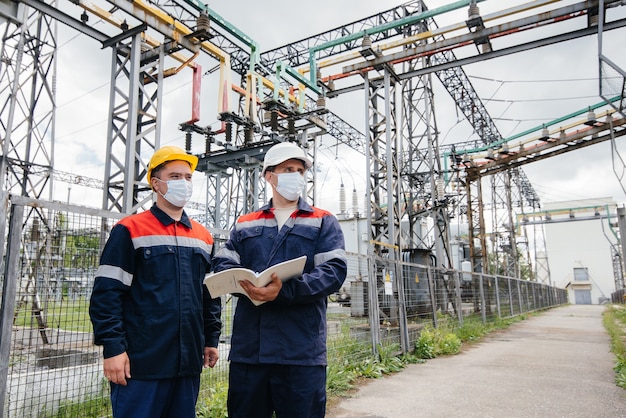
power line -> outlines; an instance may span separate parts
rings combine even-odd
[[[551,83],[574,82],[597,82],[597,78],[584,78],[562,79],[554,79],[532,80],[502,80],[472,75],[468,75],[468,77],[480,80],[511,84],[512,83]]]
[[[487,99],[481,98],[481,100],[487,101],[507,103],[527,103],[538,102],[561,101],[580,100],[584,99],[586,100],[597,99],[597,95],[592,95],[590,96],[579,96],[571,97],[551,98],[529,99],[518,99],[514,100],[504,99],[491,99],[493,98]]]

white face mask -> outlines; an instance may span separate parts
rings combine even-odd
[[[290,201],[296,201],[301,196],[305,186],[305,180],[303,175],[297,172],[291,173],[274,174],[277,176],[277,182],[276,191],[282,196],[286,199]]]
[[[193,191],[193,186],[192,182],[184,179],[176,180],[172,180],[164,181],[157,178],[157,180],[166,183],[168,188],[167,192],[164,194],[157,192],[162,196],[169,202],[173,205],[179,207],[184,207],[188,203],[191,198]]]

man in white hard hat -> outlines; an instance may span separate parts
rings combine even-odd
[[[217,348],[221,329],[221,303],[219,299],[212,299],[203,283],[204,275],[210,271],[213,238],[207,229],[187,216],[183,208],[191,196],[191,177],[199,159],[178,147],[166,146],[156,151],[148,164],[147,179],[156,194],[156,201],[150,210],[124,218],[113,227],[102,254],[90,302],[90,316],[93,323],[95,344],[103,346],[104,375],[110,382],[113,417],[179,417],[194,418],[202,367],[214,367],[219,357]]]
[[[294,143],[285,142],[272,146],[265,155],[262,174],[265,180],[272,188],[273,196],[269,204],[256,211],[239,217],[224,247],[215,255],[213,265],[216,272],[241,266],[259,272],[276,264],[305,255],[307,259],[302,276],[284,282],[274,273],[270,284],[260,288],[245,280],[240,284],[252,300],[267,302],[257,306],[244,296],[238,297],[231,340],[228,404],[228,417],[233,418],[270,418],[274,412],[277,418],[308,417],[324,417],[326,401],[326,319],[327,297],[340,289],[345,279],[347,269],[344,238],[337,219],[329,212],[309,205],[302,196],[306,182],[305,176],[312,163],[303,150]]]

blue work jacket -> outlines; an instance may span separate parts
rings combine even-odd
[[[129,355],[132,378],[147,380],[197,375],[202,371],[204,347],[217,347],[221,330],[221,303],[219,299],[212,299],[203,283],[204,276],[210,270],[213,238],[205,228],[184,213],[180,221],[175,221],[154,204],[150,210],[124,218],[114,226],[102,254],[91,297],[90,314],[94,330],[94,344],[102,345],[105,359],[125,352]]]
[[[256,306],[245,296],[239,297],[234,318],[229,359],[234,362],[253,364],[273,364],[309,366],[326,364],[326,321],[327,297],[340,289],[346,277],[347,268],[343,233],[335,216],[329,212],[311,206],[300,198],[297,210],[288,219],[279,232],[271,203],[257,211],[241,216],[238,220],[223,248],[215,254],[213,266],[216,272],[236,267],[243,267],[259,272],[275,264],[304,255],[307,259],[303,275],[284,282],[276,300]]]

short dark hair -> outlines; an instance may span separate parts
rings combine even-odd
[[[168,164],[171,162],[176,161],[182,161],[184,160],[179,160],[173,159],[175,160],[171,160],[165,161],[153,169],[152,172],[151,177],[155,177],[160,179],[158,176],[159,172]]]
[[[153,169],[152,172],[151,177],[155,178],[159,178],[158,176],[159,172],[171,161],[165,161]]]

